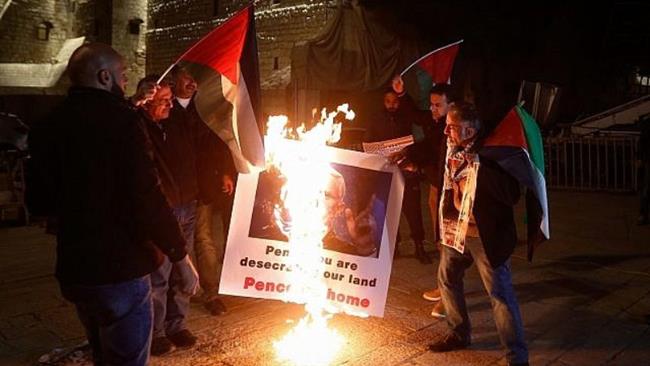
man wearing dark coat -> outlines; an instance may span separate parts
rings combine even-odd
[[[150,276],[164,261],[171,262],[179,269],[179,291],[191,294],[198,288],[198,278],[185,249],[185,243],[179,227],[163,193],[138,114],[124,99],[126,80],[124,59],[109,46],[97,42],[80,46],[70,57],[67,71],[72,85],[64,102],[41,124],[31,129],[30,144],[34,170],[34,180],[31,188],[40,200],[32,210],[35,215],[54,217],[57,223],[57,251],[56,274],[63,296],[74,304],[93,351],[93,362],[98,365],[148,365],[152,334],[152,290]]]
[[[471,328],[463,291],[463,279],[465,270],[475,262],[490,299],[498,334],[502,345],[506,350],[506,358],[509,365],[528,365],[528,354],[519,307],[512,283],[510,261],[517,239],[513,209],[520,195],[518,182],[494,162],[481,157],[477,137],[482,127],[476,111],[473,105],[461,102],[452,105],[447,116],[445,133],[449,139],[440,214],[442,245],[438,277],[438,282],[449,328],[448,334],[428,347],[436,353],[466,348],[471,343]]]

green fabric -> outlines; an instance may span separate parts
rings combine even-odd
[[[384,88],[390,85],[392,78],[421,54],[417,40],[400,36],[388,27],[382,14],[355,2],[345,5],[340,3],[336,12],[324,29],[322,33],[305,43],[296,45],[292,51],[292,82],[297,84],[297,88],[302,89],[365,92]]]
[[[531,159],[534,164],[544,177],[545,167],[544,160],[543,143],[541,133],[537,123],[531,115],[526,112],[523,108],[517,106],[516,109],[522,123],[528,146],[528,152]]]

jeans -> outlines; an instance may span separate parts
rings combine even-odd
[[[438,271],[438,284],[441,291],[443,305],[447,314],[446,320],[451,330],[455,335],[468,342],[471,338],[471,327],[465,300],[463,278],[466,269],[475,262],[486,291],[490,297],[494,318],[501,344],[507,350],[506,357],[509,363],[523,363],[528,361],[528,351],[524,337],[523,326],[519,308],[512,284],[510,265],[510,260],[495,268],[491,266],[485,253],[482,242],[477,238],[467,237],[465,245],[465,253],[461,254],[455,250],[443,245],[441,249],[441,260]]]
[[[155,271],[151,274],[152,294],[154,314],[153,321],[153,334],[154,338],[162,337],[166,335],[172,335],[186,329],[186,318],[188,314],[190,305],[190,296],[180,290],[182,286],[180,275],[175,268],[174,264],[169,261],[168,257],[165,257],[162,265]],[[191,257],[193,254],[193,247],[196,207],[196,200],[173,208],[173,212],[177,219],[187,244],[186,250]]]
[[[219,277],[220,263],[223,263],[225,251],[225,245],[227,238],[233,201],[232,196],[228,196],[210,204],[199,204],[196,213],[195,244],[196,260],[197,270],[199,274],[200,284],[204,292],[204,298],[208,301],[218,297]],[[222,234],[215,238],[214,231],[214,220],[217,212],[221,218],[222,230]]]
[[[71,285],[60,285],[63,297],[75,305],[78,316],[84,326],[89,343],[93,351],[93,360],[95,365],[148,365],[152,331],[152,316],[151,285],[149,275],[136,279],[115,284],[93,286]]]

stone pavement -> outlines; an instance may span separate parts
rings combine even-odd
[[[635,227],[637,200],[634,196],[588,193],[550,192],[552,239],[541,246],[532,264],[525,262],[525,246],[518,247],[512,261],[515,284],[525,324],[532,365],[639,365],[650,364],[650,226]],[[347,339],[344,349],[335,359],[334,365],[505,365],[492,319],[489,303],[475,269],[470,269],[467,275],[466,290],[473,327],[473,344],[469,350],[438,354],[427,352],[426,345],[444,333],[445,323],[429,316],[432,304],[420,298],[421,292],[434,284],[434,266],[423,266],[407,254],[413,249],[407,245],[402,251],[408,255],[395,259],[388,296],[385,317],[363,319],[337,314],[330,323]],[[83,341],[83,332],[71,306],[63,300],[53,277],[54,249],[53,238],[43,234],[42,228],[32,227],[0,228],[0,365],[36,365],[40,356],[57,347],[71,347]],[[305,314],[301,306],[274,301],[225,297],[229,312],[223,316],[213,317],[194,304],[189,325],[199,337],[199,345],[192,350],[178,350],[165,357],[152,359],[152,365],[276,365],[272,342],[291,328],[286,319],[298,319]]]

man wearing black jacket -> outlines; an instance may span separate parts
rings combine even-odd
[[[164,80],[159,83],[153,98],[142,105],[141,113],[147,133],[151,141],[155,164],[160,174],[163,190],[181,227],[186,243],[186,250],[193,254],[197,203],[200,198],[199,181],[197,175],[198,154],[197,141],[203,133],[211,133],[204,124],[194,120],[189,120],[171,112],[178,102],[173,95],[171,82]],[[154,311],[154,326],[151,353],[155,355],[162,355],[172,350],[174,346],[185,348],[193,346],[197,340],[187,327],[186,321],[189,310],[190,298],[187,293],[179,291],[177,268],[166,260],[152,275],[152,280]],[[138,83],[138,91],[147,83],[159,79],[155,74],[145,78]]]
[[[383,101],[384,107],[382,111],[373,117],[372,123],[366,130],[365,142],[375,142],[413,135],[413,125],[419,117],[411,109],[404,107],[396,91],[390,87],[385,91]],[[404,169],[404,194],[402,208],[402,212],[406,217],[415,247],[415,257],[423,264],[429,264],[433,261],[424,250],[424,232],[421,205],[420,175]],[[396,254],[398,249],[396,244]]]
[[[122,57],[108,45],[92,43],[79,47],[70,58],[68,70],[72,86],[65,101],[40,125],[34,127],[29,138],[35,172],[32,190],[40,200],[32,209],[36,215],[55,217],[58,223],[56,275],[64,297],[75,304],[78,315],[85,328],[92,349],[95,364],[128,365],[148,365],[152,325],[152,311],[150,273],[158,268],[164,260],[173,261],[179,270],[181,292],[194,293],[199,280],[184,248],[185,243],[175,218],[161,190],[158,177],[146,143],[146,137],[139,125],[139,115],[124,101],[125,67]]]
[[[481,158],[477,137],[482,125],[472,104],[467,103],[458,103],[451,106],[447,116],[445,133],[449,140],[444,181],[441,216],[444,220],[441,227],[442,240],[441,259],[438,274],[438,284],[441,291],[449,332],[446,336],[428,347],[435,352],[443,352],[465,348],[471,343],[471,328],[463,291],[464,271],[475,262],[490,299],[498,334],[502,345],[506,350],[506,358],[509,365],[528,365],[528,352],[523,332],[523,326],[518,304],[512,283],[510,267],[510,257],[514,250],[517,239],[513,208],[519,198],[519,183],[495,162]],[[460,212],[471,212],[467,216]]]
[[[219,273],[219,262],[222,257],[218,252],[224,253],[227,234],[233,202],[234,182],[235,169],[229,149],[225,143],[213,132],[208,128],[199,116],[193,97],[197,89],[197,83],[187,70],[176,65],[171,71],[174,87],[173,107],[168,120],[196,131],[192,134],[196,157],[196,175],[198,183],[199,198],[196,210],[196,221],[194,239],[196,258],[196,263],[203,295],[202,299],[205,308],[214,316],[226,313],[226,307],[218,297]],[[220,214],[223,231],[218,240],[213,233],[214,219],[216,213]]]

